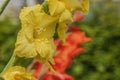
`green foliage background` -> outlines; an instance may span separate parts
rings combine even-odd
[[[10,19],[6,17],[5,19],[4,17],[4,19],[0,21],[0,73],[5,66],[9,60],[13,52],[15,42],[17,34],[17,33],[19,29],[20,28],[18,22],[17,24],[15,23]]]
[[[76,25],[80,27],[81,29],[82,30],[86,32],[87,36],[91,37],[93,40],[92,42],[86,43],[83,47],[87,48],[86,49],[86,52],[81,54],[78,56],[77,56],[72,65],[67,71],[70,75],[74,76],[75,80],[120,80],[120,58],[120,18],[119,14],[118,6],[120,3],[115,3],[111,1],[113,0],[103,0],[99,2],[98,3],[94,2],[91,3],[91,8],[89,16],[86,17],[86,19],[75,24]],[[6,19],[0,21],[0,73],[4,67],[7,63],[10,58],[12,53],[13,53],[14,45],[16,40],[17,32],[19,31],[20,27],[20,23],[14,23],[14,21],[8,18],[4,18]]]
[[[98,3],[93,3],[92,7],[91,5],[91,10],[90,14],[87,19],[83,21],[76,24],[77,25],[84,31],[86,32],[88,36],[90,36],[93,40],[93,41],[84,45],[85,49],[86,47],[86,52],[82,54],[80,54],[74,62],[72,66],[69,70],[68,68],[68,72],[75,77],[75,80],[120,80],[120,17],[119,13],[118,6],[120,3],[115,3],[111,1],[113,0],[106,0]]]

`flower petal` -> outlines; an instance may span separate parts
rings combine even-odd
[[[32,74],[27,72],[25,69],[25,68],[19,66],[15,66],[13,67],[12,67],[9,69],[8,70],[3,76],[4,80],[36,80],[32,75]]]
[[[65,4],[63,2],[56,0],[49,0],[49,10],[51,15],[53,16],[57,15],[61,13],[65,10]]]
[[[35,48],[34,43],[28,40],[25,35],[23,30],[22,30],[18,33],[17,40],[15,46],[15,48],[14,52],[17,56],[21,57],[32,58],[30,57],[35,57],[37,54],[35,50]]]
[[[82,7],[82,10],[84,14],[88,14],[89,10],[89,0],[82,0],[82,5],[81,3]]]
[[[61,24],[62,22],[67,24],[73,21],[72,16],[72,14],[67,10],[65,10],[61,15],[59,21]]]
[[[71,11],[78,9],[82,9],[80,8],[82,7],[80,1],[78,0],[59,0],[63,2],[64,2],[68,10],[69,9]]]
[[[67,25],[64,23],[59,23],[58,29],[57,30],[59,38],[60,37],[64,44],[65,44],[66,35]]]

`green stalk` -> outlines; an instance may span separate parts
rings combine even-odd
[[[2,14],[8,4],[10,0],[6,0],[3,4],[1,8],[0,9],[0,16]]]
[[[17,57],[14,53],[8,63],[4,69],[0,74],[0,77],[2,77],[2,76],[9,68],[13,66],[17,59]]]

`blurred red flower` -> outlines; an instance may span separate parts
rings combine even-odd
[[[55,60],[55,65],[53,66],[56,71],[60,72],[64,72],[71,64],[75,56],[77,56],[77,55],[81,53],[79,52],[84,52],[85,50],[85,49],[80,47],[80,45],[84,44],[86,42],[91,41],[91,38],[88,38],[86,37],[84,32],[81,32],[79,28],[74,27],[70,29],[70,31],[74,31],[70,34],[69,34],[66,40],[66,44],[64,46],[60,40],[56,40],[55,43],[58,45],[57,48],[58,55],[54,57],[56,58],[54,58]]]
[[[74,14],[73,18],[75,22],[78,21],[82,20],[83,18],[84,20],[84,17],[82,13],[83,12],[78,11],[77,10]]]
[[[54,76],[52,73],[48,72],[43,78],[43,80],[74,80],[74,78],[73,77],[68,75],[69,74],[63,73],[56,73]]]
[[[35,70],[36,69],[34,73],[34,77],[38,78],[41,73],[41,71],[43,64],[38,62],[37,61],[34,65]]]

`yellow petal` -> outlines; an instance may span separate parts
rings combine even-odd
[[[65,44],[66,35],[67,25],[64,23],[59,23],[58,29],[57,30],[59,38],[60,37],[64,44]]]
[[[8,69],[8,71],[4,74],[3,75],[4,80],[36,80],[32,75],[32,74],[27,72],[25,69],[25,68],[18,66],[13,66],[15,67],[10,67],[12,68]]]
[[[36,51],[38,54],[38,56],[39,54],[41,58],[45,58],[46,59],[50,57],[53,57],[53,53],[55,53],[55,48],[53,44],[54,44],[52,39],[46,39],[42,38],[44,39],[35,39],[35,43]]]
[[[67,23],[65,24],[72,22],[73,21],[71,12],[67,10],[65,10],[61,15],[59,21],[61,23]]]
[[[65,10],[65,4],[63,2],[56,0],[49,0],[49,10],[51,15],[54,16],[55,16],[61,13]]]
[[[26,15],[26,17],[21,18],[22,26],[22,31],[24,31],[24,35],[25,35],[27,39],[28,37],[28,40],[32,40],[33,38],[33,32],[34,26],[33,28],[34,24],[32,20],[32,18],[35,16],[31,13],[34,13],[32,11],[30,12]],[[29,25],[30,24],[32,25]]]
[[[21,57],[32,58],[30,57],[35,57],[37,54],[35,50],[34,42],[32,42],[26,38],[25,33],[24,35],[24,30],[20,30],[20,32],[18,34],[16,44],[15,43],[15,48],[14,52],[17,56]]]
[[[49,6],[48,4],[49,8],[49,11],[52,16],[53,16],[57,8],[57,5],[59,4],[55,4],[59,1],[55,0],[49,0]]]
[[[79,0],[59,0],[65,3],[67,9],[71,10],[69,11],[79,10],[83,12],[84,14],[88,14],[89,10],[89,0],[82,0],[82,2],[81,4]]]
[[[82,5],[82,9],[83,13],[88,14],[89,10],[89,0],[82,0],[82,4],[80,5]]]
[[[20,17],[20,19],[22,24],[22,28],[30,26],[35,26],[39,23],[39,19],[40,13],[42,10],[42,6],[40,5],[34,5],[36,6],[26,7],[21,10]]]
[[[69,9],[71,11],[75,10],[82,7],[81,6],[81,5],[79,0],[59,0],[63,2],[64,2],[68,10]]]

